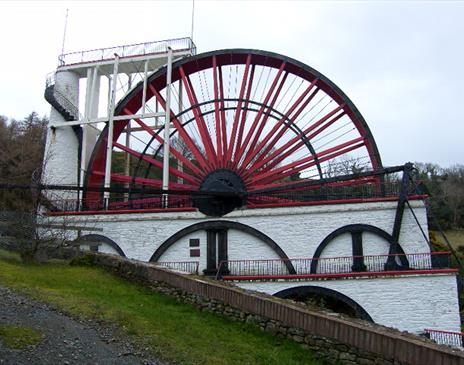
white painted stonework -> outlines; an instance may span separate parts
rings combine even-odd
[[[200,222],[221,220],[238,222],[252,227],[268,236],[280,246],[289,258],[311,258],[319,244],[332,232],[341,227],[350,224],[371,224],[391,234],[397,202],[375,202],[375,203],[324,205],[282,208],[248,209],[238,210],[218,219],[211,219],[198,212],[135,213],[131,214],[115,214],[72,216],[66,216],[67,222],[94,228],[102,228],[101,235],[105,236],[117,243],[128,257],[148,261],[159,246],[170,237],[182,229]],[[231,229],[228,233],[228,255],[230,260],[279,258],[276,253],[258,239],[244,232]],[[404,214],[399,243],[406,253],[421,253],[430,251],[410,211],[407,207]],[[204,231],[183,238],[162,256],[162,260],[190,261],[189,238],[200,238],[201,262],[206,254],[206,236]],[[321,257],[352,256],[351,235],[345,234],[332,241],[322,253]],[[364,254],[387,254],[389,245],[385,240],[370,233],[363,233]],[[411,205],[425,232],[428,230],[425,207],[423,201],[412,201]]]
[[[46,184],[73,185],[77,185],[79,168],[78,163],[78,156],[79,142],[77,136],[72,127],[61,127],[54,129],[48,128],[46,142],[44,157],[44,169],[42,182]],[[55,89],[64,95],[69,101],[75,105],[79,105],[79,79],[78,75],[72,72],[57,72],[55,80]],[[58,192],[48,192],[48,195],[51,200],[56,199],[75,199],[78,193]],[[50,118],[50,124],[67,122],[58,111],[51,107]]]
[[[65,217],[67,224],[82,227],[81,234],[97,233],[114,241],[123,251],[127,257],[144,261],[148,261],[159,247],[172,236],[191,225],[211,221],[222,221],[237,222],[251,227],[266,235],[279,245],[289,258],[312,258],[318,245],[333,231],[348,224],[368,224],[382,229],[391,235],[397,202],[371,202],[365,203],[237,210],[219,219],[211,219],[198,212],[183,212],[79,215]],[[420,333],[426,328],[456,331],[460,328],[459,310],[457,296],[456,278],[454,274],[420,275],[383,278],[336,279],[308,282],[279,281],[273,282],[239,282],[240,286],[273,294],[287,288],[303,285],[317,285],[337,291],[349,297],[365,309],[375,322],[411,332]],[[206,267],[206,230],[197,230],[185,235],[173,243],[160,257],[158,261],[195,261],[199,263],[200,274]],[[269,259],[279,258],[278,254],[261,240],[247,232],[231,228],[227,235],[229,260]],[[424,253],[430,250],[410,210],[405,208],[399,242],[406,253]],[[342,234],[333,240],[322,252],[321,257],[352,256],[352,238],[350,234]],[[389,242],[371,233],[363,232],[363,255],[388,254]],[[410,202],[424,232],[428,231],[424,201],[417,200]],[[200,257],[191,257],[190,239],[200,239]],[[99,251],[115,253],[108,244],[101,244]]]
[[[348,296],[364,308],[376,323],[414,333],[423,333],[425,328],[430,328],[448,331],[460,332],[459,305],[457,295],[457,283],[455,274],[435,274],[431,275],[406,275],[399,277],[365,278],[334,280],[295,281],[239,282],[234,283],[243,288],[267,293],[273,295],[285,289],[303,286],[316,286],[331,289]]]

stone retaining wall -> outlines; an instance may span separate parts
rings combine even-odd
[[[204,310],[220,314],[239,321],[255,324],[264,330],[293,340],[315,352],[316,356],[332,362],[338,361],[343,364],[352,365],[358,364],[365,365],[453,365],[464,364],[464,351],[441,346],[420,337],[364,322],[334,317],[324,313],[314,312],[293,303],[263,294],[244,290],[224,283],[173,272],[147,263],[122,258],[118,256],[88,253],[80,260],[102,267],[130,280],[145,282],[155,290],[174,297],[180,301],[192,304]]]

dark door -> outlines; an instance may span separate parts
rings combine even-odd
[[[228,260],[228,252],[227,229],[212,229],[206,231],[207,235],[207,267],[204,271],[204,275],[216,275],[220,262]]]

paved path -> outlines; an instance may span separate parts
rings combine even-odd
[[[0,364],[21,365],[19,364],[38,365],[61,364],[68,365],[74,364],[129,365],[138,364],[163,365],[151,359],[143,359],[143,355],[138,352],[127,340],[114,336],[114,332],[107,326],[92,322],[79,322],[53,309],[42,303],[37,302],[6,288],[0,286],[0,323],[30,327],[38,330],[43,334],[44,338],[41,343],[34,347],[30,347],[22,350],[14,350],[6,348],[0,341]]]

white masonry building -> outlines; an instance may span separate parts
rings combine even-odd
[[[332,82],[319,72],[296,60],[270,52],[240,49],[222,50],[199,54],[189,38],[62,54],[58,68],[47,80],[46,98],[52,106],[47,139],[43,181],[47,213],[55,221],[73,227],[72,236],[81,243],[82,248],[110,253],[232,282],[241,287],[282,297],[303,300],[317,296],[343,307],[356,317],[419,334],[426,332],[433,338],[433,330],[460,332],[460,320],[457,290],[457,270],[451,268],[448,253],[433,253],[429,244],[425,198],[415,183],[413,165],[383,167],[375,141],[365,120],[347,96]]]

